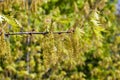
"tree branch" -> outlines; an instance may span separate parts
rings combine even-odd
[[[50,33],[57,34],[68,33],[72,33],[69,31],[58,31],[54,32],[15,32],[5,33],[6,36],[13,35],[25,35],[23,34],[27,35],[38,34],[43,34],[44,35]],[[1,32],[0,32],[1,35],[3,33]]]

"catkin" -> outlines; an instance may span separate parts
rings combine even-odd
[[[5,46],[6,48],[6,44],[4,38],[4,34],[2,33],[0,37],[0,56],[4,55],[6,53]]]
[[[4,32],[2,32],[2,34],[0,36],[0,57],[5,57],[10,56],[10,49],[9,42],[6,41],[5,38]]]

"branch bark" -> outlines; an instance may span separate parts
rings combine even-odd
[[[70,31],[58,31],[54,32],[13,32],[5,33],[5,36],[14,35],[26,35],[39,34],[43,34],[44,35],[50,33],[56,34],[69,33],[73,33]],[[3,33],[1,32],[0,32],[1,35]]]

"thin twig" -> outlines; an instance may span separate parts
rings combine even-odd
[[[68,33],[72,33],[69,31],[57,31],[59,32],[55,31],[57,32],[15,32],[5,33],[6,36],[13,35],[22,35],[26,34],[26,35],[39,34],[43,34],[44,35],[50,33],[57,34]],[[1,32],[0,34],[2,34]]]

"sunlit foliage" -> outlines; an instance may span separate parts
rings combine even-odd
[[[119,56],[120,50],[120,36],[118,35],[120,31],[116,16],[115,15],[115,1],[111,2],[107,0],[30,0],[32,2],[27,2],[28,0],[5,0],[2,2],[0,2],[0,60],[0,79],[3,80],[29,80],[27,79],[34,80],[119,80],[120,78],[120,54]],[[42,35],[33,35],[5,36],[4,33],[11,32],[21,32],[24,31],[31,31],[42,32],[46,31],[50,34]],[[61,34],[53,34],[54,31],[72,31],[68,35],[67,33]]]

